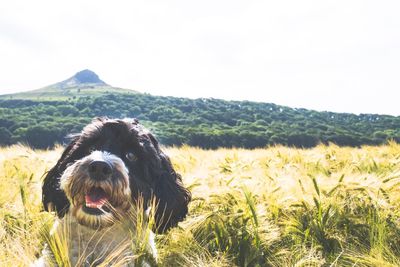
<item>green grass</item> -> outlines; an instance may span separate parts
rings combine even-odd
[[[75,87],[61,89],[56,86],[50,86],[40,89],[34,90],[18,93],[12,94],[0,95],[0,99],[8,100],[13,99],[33,100],[42,101],[62,101],[75,98],[84,97],[96,97],[105,94],[133,94],[138,93],[137,91],[109,86],[98,86],[83,85],[79,86],[73,86]]]
[[[176,228],[164,235],[157,235],[156,241],[159,252],[157,266],[400,266],[400,145],[391,143],[380,147],[344,148],[333,146],[320,146],[308,150],[288,148],[280,146],[253,150],[236,149],[204,150],[188,147],[166,149],[172,160],[177,171],[183,175],[184,182],[193,193],[189,216]],[[47,232],[53,221],[53,215],[40,211],[40,181],[42,174],[57,160],[62,148],[48,151],[34,151],[21,145],[0,149],[0,266],[26,266],[39,255],[45,240],[43,232]],[[132,249],[139,255],[145,255],[142,243],[134,243],[146,239],[133,237]],[[135,231],[140,234],[147,227]]]

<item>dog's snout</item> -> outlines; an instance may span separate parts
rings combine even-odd
[[[111,175],[112,171],[112,166],[108,163],[105,161],[101,160],[97,160],[92,162],[89,164],[89,177],[95,180],[104,180],[108,178]]]

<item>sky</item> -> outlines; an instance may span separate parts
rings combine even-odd
[[[14,0],[0,2],[0,94],[10,93],[35,89],[67,79],[80,70],[89,69],[96,72],[102,80],[114,86],[132,89],[157,95],[197,98],[208,97],[236,100],[247,100],[273,103],[293,107],[340,112],[400,115],[400,1],[396,0],[314,0],[289,0],[261,1],[211,0],[193,1],[189,0],[147,1],[71,0],[66,1],[42,0],[28,1]]]

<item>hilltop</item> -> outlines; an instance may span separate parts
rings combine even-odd
[[[99,78],[99,76],[94,72],[90,70],[86,69],[76,73],[76,74],[69,78],[63,81],[57,83],[53,85],[47,86],[50,88],[58,88],[62,90],[75,88],[78,87],[98,87],[96,86],[105,87],[110,86]]]
[[[126,94],[137,93],[136,91],[122,88],[114,87],[101,80],[97,74],[90,70],[86,69],[76,73],[76,74],[69,78],[60,82],[37,89],[19,93],[12,94],[0,95],[0,99],[24,99],[45,101],[54,100],[65,100],[82,97],[92,96],[96,96],[113,93],[118,94],[122,93]]]

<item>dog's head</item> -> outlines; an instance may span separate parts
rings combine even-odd
[[[154,197],[157,203],[157,209],[155,213],[156,227],[157,232],[163,232],[174,226],[186,216],[191,195],[187,189],[183,187],[180,175],[175,172],[169,159],[161,150],[154,136],[134,119],[117,120],[104,118],[97,118],[84,128],[81,134],[74,136],[72,141],[66,148],[57,163],[47,174],[44,180],[42,190],[42,201],[46,211],[56,211],[59,217],[63,217],[67,212],[72,214],[81,224],[94,228],[110,226],[128,211],[132,204],[141,197],[147,205]]]

